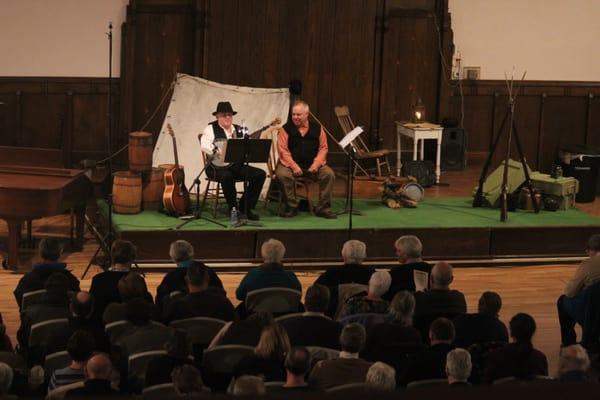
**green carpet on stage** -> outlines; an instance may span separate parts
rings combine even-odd
[[[471,198],[459,197],[442,197],[423,200],[416,209],[390,209],[377,200],[356,199],[353,206],[365,215],[352,217],[354,229],[419,228],[445,228],[528,227],[569,226],[581,226],[600,225],[600,219],[577,209],[556,212],[542,211],[538,214],[526,211],[509,212],[508,222],[500,222],[500,213],[498,209],[480,208],[471,208]],[[235,229],[301,230],[312,229],[345,229],[348,225],[348,215],[342,215],[332,220],[320,218],[306,212],[302,212],[294,218],[281,218],[274,213],[277,204],[272,204],[272,209],[265,210],[261,201],[257,211],[261,217],[262,227],[247,226]],[[144,211],[138,214],[129,215],[113,213],[113,224],[116,231],[162,230],[174,227],[183,221],[155,211]],[[194,220],[181,229],[188,230],[215,230],[235,228],[224,228],[204,220]],[[333,206],[333,210],[341,210],[344,206],[344,200],[335,200]],[[216,219],[223,224],[228,224],[229,218],[222,212]],[[103,201],[98,202],[101,213],[106,216],[107,212],[107,204]],[[209,212],[202,214],[212,218]]]

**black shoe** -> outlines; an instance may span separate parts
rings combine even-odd
[[[298,215],[298,209],[296,208],[290,208],[292,209],[287,209],[284,211],[280,213],[280,216],[284,218],[290,218]]]
[[[260,220],[260,216],[252,211],[250,210],[248,210],[245,214],[248,220],[256,221]]]
[[[328,219],[335,219],[337,218],[337,214],[333,212],[330,208],[322,208],[320,209],[316,209],[315,211],[315,215],[321,217]]]

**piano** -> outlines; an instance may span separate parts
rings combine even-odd
[[[71,208],[75,211],[75,246],[80,249],[83,245],[84,222],[86,201],[91,193],[91,185],[83,170],[7,165],[0,165],[0,218],[6,221],[8,225],[8,254],[3,263],[5,268],[16,270],[18,266],[18,249],[22,226],[23,222],[35,219],[57,215]]]

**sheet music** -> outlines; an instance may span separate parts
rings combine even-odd
[[[363,128],[359,126],[357,126],[351,131],[347,133],[344,137],[339,143],[339,145],[343,148],[347,147],[350,143],[354,140],[363,132]]]

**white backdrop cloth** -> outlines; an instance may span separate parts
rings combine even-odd
[[[177,80],[169,107],[153,152],[153,166],[174,163],[174,154],[172,140],[167,130],[167,123],[170,123],[174,131],[177,145],[179,162],[184,168],[187,188],[192,185],[194,179],[202,169],[203,165],[198,134],[202,133],[206,126],[216,118],[211,114],[215,111],[218,101],[227,101],[231,102],[233,109],[238,112],[234,117],[235,124],[248,126],[250,132],[256,131],[278,117],[283,121],[287,119],[289,108],[289,88],[267,89],[227,85],[184,74],[178,74]],[[263,197],[270,183],[268,178],[263,187]],[[201,193],[205,191],[206,179],[201,179],[202,184]],[[266,164],[255,164],[255,166],[266,171]]]

